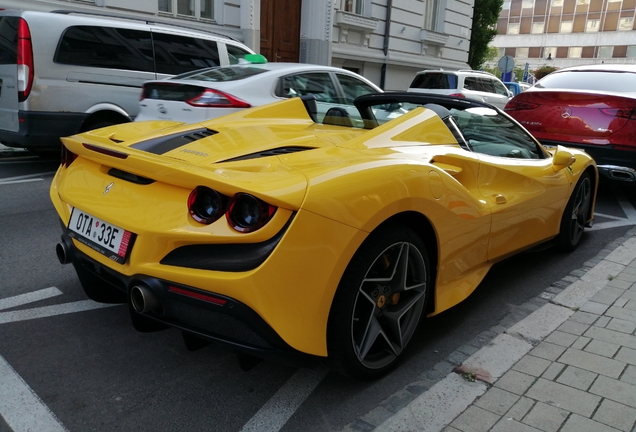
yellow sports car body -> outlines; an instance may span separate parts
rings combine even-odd
[[[479,102],[442,96],[406,93],[388,93],[360,96],[353,106],[334,107],[318,120],[314,98],[295,98],[197,124],[158,121],[123,124],[63,138],[63,159],[49,193],[63,225],[62,241],[55,248],[61,263],[72,263],[87,295],[98,302],[128,302],[133,325],[142,332],[170,326],[182,330],[187,346],[193,349],[205,342],[220,341],[258,357],[286,357],[295,361],[324,358],[333,369],[348,375],[367,378],[381,375],[394,366],[416,331],[420,318],[440,313],[468,297],[495,262],[549,240],[564,250],[574,250],[592,220],[598,176],[594,161],[585,153],[560,147],[546,149],[505,113]]]

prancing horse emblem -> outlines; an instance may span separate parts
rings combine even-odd
[[[102,195],[108,194],[107,193],[111,190],[114,185],[114,182],[112,182],[106,186]]]

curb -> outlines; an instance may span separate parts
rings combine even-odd
[[[595,258],[585,263],[583,267],[551,285],[544,293],[520,306],[528,314],[519,318],[519,311],[513,312],[489,331],[483,332],[467,345],[461,347],[433,368],[433,373],[428,371],[417,380],[391,396],[365,415],[346,426],[344,431],[421,431],[438,432],[448,425],[489,389],[494,382],[509,370],[525,355],[577,311],[593,310],[595,306],[589,299],[636,258],[636,228],[631,228],[626,234],[599,252]],[[446,376],[434,376],[436,371],[443,372]]]

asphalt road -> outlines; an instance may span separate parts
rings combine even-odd
[[[172,330],[147,334],[137,333],[129,323],[127,307],[119,305],[106,307],[87,301],[71,266],[60,266],[53,251],[61,233],[59,222],[47,194],[56,162],[14,157],[0,159],[0,416],[0,431],[15,432],[46,423],[49,430],[91,431],[136,430],[171,431],[248,431],[334,431],[365,414],[423,374],[434,373],[433,367],[462,345],[493,326],[529,299],[538,296],[549,286],[580,267],[636,223],[636,197],[629,190],[606,188],[600,190],[596,226],[585,235],[582,245],[572,254],[563,254],[553,249],[524,253],[496,265],[472,296],[460,305],[426,321],[401,365],[387,377],[373,382],[356,382],[327,371],[324,367],[300,369],[265,361],[246,372],[241,370],[232,351],[213,345],[197,352],[186,351],[179,332]]]

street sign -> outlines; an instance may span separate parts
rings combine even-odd
[[[514,68],[515,62],[513,57],[508,55],[501,57],[498,62],[498,68],[501,72],[506,73],[512,72]]]

